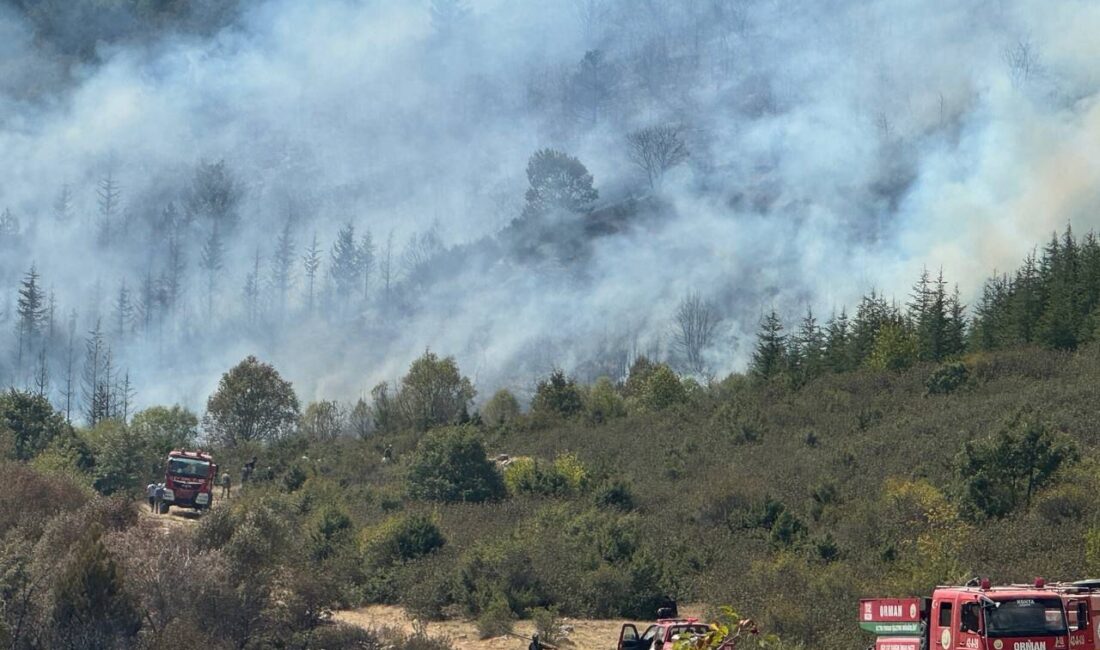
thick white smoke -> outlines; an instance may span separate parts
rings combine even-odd
[[[0,10],[0,210],[7,206],[20,220],[19,248],[4,248],[0,269],[5,350],[15,347],[12,312],[18,280],[32,261],[55,292],[62,314],[78,309],[80,336],[100,317],[107,325],[121,281],[135,289],[165,264],[151,225],[170,200],[180,205],[198,161],[224,159],[243,189],[241,230],[230,241],[212,319],[205,316],[205,282],[198,265],[201,236],[186,242],[185,306],[156,328],[115,342],[117,356],[137,380],[139,405],[179,401],[198,407],[226,368],[251,352],[274,362],[306,398],[355,399],[379,381],[395,379],[424,348],[455,355],[484,395],[500,384],[524,390],[554,365],[588,374],[615,366],[606,359],[648,352],[669,355],[671,319],[679,298],[694,291],[717,303],[724,319],[707,354],[710,371],[721,374],[744,366],[760,312],[774,307],[793,317],[810,305],[820,314],[853,302],[872,285],[903,300],[920,267],[942,268],[968,299],[992,270],[1012,268],[1031,247],[1070,221],[1081,231],[1096,225],[1099,121],[1095,66],[1100,8],[1074,1],[874,2],[751,0],[723,2],[595,0],[555,3],[470,1],[467,15],[448,23],[423,2],[265,0],[244,5],[238,18],[209,36],[166,33],[152,39],[100,44],[94,64],[63,57],[33,38],[30,25],[13,10]],[[398,259],[408,239],[435,227],[449,251],[434,258],[429,282],[400,281],[403,310],[359,303],[338,318],[307,317],[300,261],[286,313],[276,309],[269,285],[263,318],[247,326],[241,290],[258,250],[265,279],[278,231],[292,217],[297,259],[316,232],[326,257],[341,223],[371,230],[380,252],[392,232]],[[581,260],[519,262],[493,237],[522,210],[527,157],[547,145],[576,154],[596,178],[602,212],[624,210],[616,232],[587,240]],[[628,160],[625,133],[654,123],[682,124],[692,157],[667,177],[658,200]],[[96,244],[97,185],[110,168],[120,184],[127,225],[113,246]],[[575,75],[587,50],[603,51],[606,63],[594,111]],[[74,192],[71,220],[54,220],[54,202],[64,183]],[[26,362],[4,362],[5,380],[24,386],[34,369]],[[57,365],[50,370],[55,393],[63,378]]]

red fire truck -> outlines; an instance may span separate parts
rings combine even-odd
[[[202,510],[210,507],[213,502],[214,487],[217,475],[217,466],[210,455],[201,451],[172,450],[168,455],[165,472],[163,501],[161,507],[161,512],[166,513],[172,505]]]
[[[1079,582],[1053,584],[1052,589],[1061,595],[1066,609],[1069,631],[1070,647],[1075,650],[1097,650],[1100,646],[1100,631],[1096,625],[1097,617],[1100,613],[1100,580],[1084,580]]]
[[[1034,585],[991,586],[988,580],[974,581],[965,586],[942,586],[935,589],[931,598],[907,599],[869,599],[860,602],[860,626],[876,635],[875,650],[1044,650],[1070,650],[1070,632],[1063,595],[1037,578]]]

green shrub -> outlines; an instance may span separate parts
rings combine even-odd
[[[926,391],[929,395],[949,394],[966,385],[969,379],[969,370],[965,363],[959,361],[941,365],[928,378],[925,383]]]
[[[481,409],[481,415],[484,423],[490,426],[501,426],[511,423],[520,416],[520,405],[513,393],[506,389],[499,389]]]
[[[1035,511],[1045,524],[1053,526],[1061,524],[1065,522],[1080,521],[1085,515],[1093,510],[1093,500],[1090,496],[1081,486],[1074,484],[1065,484],[1051,488],[1041,495],[1036,503]]]
[[[787,510],[783,510],[776,518],[770,530],[770,538],[773,544],[783,547],[787,547],[795,544],[801,540],[808,531],[800,519]]]
[[[126,590],[121,569],[102,541],[102,529],[94,528],[88,532],[87,539],[80,544],[80,549],[62,570],[55,589],[52,618],[56,627],[53,631],[60,647],[111,647],[133,637],[141,627],[141,615],[134,599]]]
[[[315,562],[322,562],[331,558],[349,547],[354,537],[353,525],[348,515],[334,506],[327,506],[320,511],[309,532],[309,557]]]
[[[581,392],[574,379],[565,375],[562,370],[555,370],[548,379],[540,381],[537,385],[535,397],[532,402],[532,413],[544,418],[548,417],[553,418],[557,417],[568,418],[582,412],[584,408]]]
[[[545,583],[535,570],[529,551],[517,540],[500,540],[478,544],[462,554],[456,573],[455,598],[469,614],[478,615],[490,606],[491,602],[498,597],[503,597],[511,613],[518,614],[547,602]]]
[[[593,493],[593,501],[599,508],[610,508],[625,511],[633,510],[635,506],[633,494],[629,484],[620,479],[611,479],[600,484]]]
[[[505,598],[499,594],[494,596],[488,605],[477,618],[477,627],[480,638],[485,639],[503,636],[511,633],[513,628],[513,614]]]
[[[1029,408],[1015,414],[996,435],[975,441],[967,441],[958,460],[958,474],[963,484],[964,501],[971,511],[990,517],[998,518],[1007,515],[1021,505],[1028,507],[1035,494],[1052,479],[1061,466],[1075,461],[1078,457],[1076,447],[1072,442],[1052,433],[1046,421]]]
[[[545,608],[536,608],[531,611],[531,617],[535,624],[535,631],[542,642],[552,645],[558,645],[564,638],[562,632],[562,621],[557,607],[547,607]]]
[[[365,543],[367,554],[376,565],[410,561],[435,552],[446,544],[446,539],[436,523],[430,517],[420,514],[394,516],[372,531],[368,531]]]
[[[45,397],[12,388],[0,393],[0,431],[4,431],[10,438],[12,448],[9,452],[18,460],[29,460],[46,449],[53,440],[71,433],[71,428],[66,422],[62,414],[56,411]]]
[[[591,422],[598,424],[626,415],[626,406],[624,400],[608,377],[600,377],[588,392],[586,401],[588,417]]]
[[[660,364],[650,373],[641,392],[640,401],[648,410],[659,411],[687,402],[687,392],[678,375],[665,364]]]
[[[487,457],[485,449],[474,430],[462,427],[453,427],[431,432],[422,440],[412,458],[406,480],[408,494],[411,498],[448,502],[479,502],[498,499],[504,496],[506,490],[501,476],[494,465]]]
[[[903,370],[911,366],[917,361],[919,352],[917,338],[903,324],[890,324],[882,325],[875,337],[871,353],[866,362],[867,366],[875,370],[891,370],[896,371]]]
[[[305,471],[299,465],[295,464],[283,475],[283,485],[287,492],[294,492],[301,488],[305,483],[308,477]]]
[[[514,495],[527,494],[548,497],[555,497],[566,496],[569,492],[569,488],[566,478],[556,471],[554,467],[544,462],[540,465],[536,458],[521,457],[513,460],[504,470],[504,481],[509,492]]]

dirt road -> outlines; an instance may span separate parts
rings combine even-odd
[[[482,640],[478,638],[477,626],[471,621],[443,621],[429,623],[427,632],[431,636],[449,638],[456,650],[526,650],[526,641],[513,637],[500,637]],[[617,644],[620,628],[625,620],[597,620],[564,618],[561,623],[568,632],[568,642],[560,646],[581,650],[613,650]],[[335,613],[334,618],[339,621],[367,628],[388,627],[398,628],[408,632],[413,632],[412,623],[400,607],[378,605]],[[532,621],[517,621],[514,630],[515,634],[529,638],[534,629]],[[681,608],[681,614],[687,616],[697,616],[699,607]],[[638,622],[639,630],[644,629],[645,624]]]

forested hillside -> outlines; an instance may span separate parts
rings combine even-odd
[[[1100,366],[1088,294],[1096,281],[1097,245],[1091,234],[1079,243],[1068,230],[1013,274],[993,278],[973,320],[940,280],[921,274],[905,307],[869,294],[848,321],[843,310],[821,329],[809,314],[789,338],[775,314],[764,317],[750,370],[704,384],[642,356],[632,364],[625,381],[584,384],[558,370],[539,380],[529,409],[503,388],[476,409],[474,385],[452,358],[425,351],[392,388],[384,384],[350,410],[336,400],[300,403],[293,386],[271,365],[249,356],[223,375],[200,418],[183,407],[154,407],[75,430],[40,393],[12,390],[0,398],[0,427],[8,472],[21,488],[3,498],[4,629],[17,647],[118,643],[158,647],[180,628],[195,642],[220,647],[326,647],[330,643],[373,643],[363,632],[327,623],[328,611],[371,603],[399,603],[421,621],[470,616],[485,635],[501,634],[517,617],[551,621],[557,616],[646,619],[668,594],[686,602],[733,603],[794,647],[844,648],[860,642],[851,611],[861,595],[924,595],[933,585],[985,575],[1000,581],[1079,578],[1100,571],[1096,454],[1100,434],[1091,408]],[[135,518],[132,498],[157,477],[167,450],[200,442],[233,470],[257,455],[257,471],[242,492],[167,540]],[[212,626],[197,625],[212,604],[238,613]],[[97,584],[93,601],[85,601],[74,580]]]
[[[3,635],[19,647],[164,647],[167,639],[216,647],[376,647],[366,633],[326,623],[328,611],[372,603],[399,603],[420,620],[471,616],[485,635],[501,634],[518,617],[552,621],[556,616],[648,618],[665,594],[686,602],[731,603],[793,647],[846,648],[862,643],[852,607],[861,595],[924,595],[933,585],[983,575],[1001,581],[1078,578],[1099,572],[1096,453],[1100,437],[1092,411],[1100,357],[1092,344],[1071,352],[1029,347],[956,355],[943,363],[917,361],[905,369],[858,368],[802,382],[738,375],[704,386],[642,359],[624,384],[579,384],[560,373],[544,378],[527,413],[510,393],[500,391],[479,411],[470,410],[470,383],[452,361],[427,354],[413,364],[390,400],[376,400],[369,413],[346,413],[334,402],[311,402],[300,415],[293,388],[264,363],[249,358],[225,375],[202,420],[216,459],[234,471],[255,454],[258,471],[237,497],[166,537],[149,518],[136,519],[134,498],[157,473],[167,448],[195,444],[197,418],[184,409],[148,408],[127,424],[114,418],[75,432],[40,396],[12,391],[0,399],[9,459],[2,467],[14,487],[2,496]],[[259,407],[267,414],[247,440],[226,426]],[[93,585],[91,602],[78,585]]]

